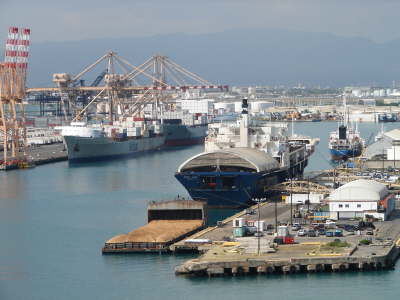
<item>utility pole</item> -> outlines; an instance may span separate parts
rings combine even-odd
[[[394,170],[396,167],[396,153],[395,150],[396,152],[396,148],[395,145],[396,147],[396,143],[394,140],[393,142],[394,156],[394,163],[393,161],[394,165]]]
[[[278,222],[277,213],[277,205],[278,199],[275,199],[275,233],[277,233]]]
[[[384,170],[385,162],[384,147],[383,145],[382,152],[382,172]]]
[[[307,205],[307,212],[309,212],[310,204],[310,181],[309,176],[307,180],[308,187],[307,202],[308,200]]]
[[[293,179],[291,175],[290,180],[291,185],[290,192],[290,224],[292,227],[293,223],[293,203],[292,199],[293,193]]]
[[[256,198],[255,200],[257,201],[258,205],[258,221],[257,232],[256,230],[257,234],[257,254],[260,255],[260,238],[261,234],[260,225],[260,204],[261,198]]]

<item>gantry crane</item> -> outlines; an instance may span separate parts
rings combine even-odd
[[[107,99],[109,109],[108,118],[112,122],[116,111],[123,115],[134,115],[139,113],[146,104],[151,103],[155,103],[156,109],[163,100],[164,102],[170,92],[183,91],[190,89],[227,89],[227,86],[218,85],[214,85],[182,67],[165,56],[157,55],[148,59],[142,64],[138,66],[133,65],[129,61],[112,51],[110,51],[104,55],[75,75],[63,73],[53,75],[53,81],[58,86],[55,88],[34,88],[28,89],[28,92],[60,92],[64,115],[67,116],[67,111],[72,110],[73,120],[79,119],[86,114],[91,104],[101,99]],[[98,76],[91,86],[79,86],[77,83],[83,76],[91,71],[101,63],[106,63],[106,70]],[[91,93],[92,97],[87,105],[83,107],[77,107],[76,98],[79,93]],[[99,85],[102,80],[105,85]]]

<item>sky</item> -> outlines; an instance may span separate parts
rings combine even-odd
[[[115,37],[133,37],[175,33],[191,34],[221,32],[231,29],[248,28],[272,28],[311,32],[325,32],[347,37],[363,37],[378,42],[383,42],[400,38],[399,25],[400,0],[394,0],[203,0],[70,0],[66,1],[52,0],[0,0],[0,42],[4,43],[9,25],[32,28],[32,42],[79,40]]]

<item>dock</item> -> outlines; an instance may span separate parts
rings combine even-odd
[[[68,160],[68,155],[63,143],[57,143],[53,144],[36,146],[33,148],[29,148],[28,152],[27,161],[22,163],[17,161],[6,166],[4,165],[0,165],[0,169],[5,171],[15,169],[23,169],[55,162],[64,161]],[[3,155],[3,151],[0,151],[0,157],[4,156]]]
[[[201,253],[209,250],[212,246],[213,241],[222,241],[229,238],[232,234],[233,228],[232,223],[234,219],[246,216],[247,219],[255,221],[258,217],[257,211],[258,205],[254,205],[249,208],[243,210],[232,216],[227,218],[215,226],[209,227],[191,236],[186,240],[182,240],[175,243],[170,246],[171,251],[176,252],[188,252]],[[263,220],[267,224],[275,224],[275,203],[269,202],[264,202],[260,204],[260,220]],[[289,221],[290,217],[290,206],[280,202],[276,203],[277,215],[279,222],[285,223]]]
[[[356,271],[365,271],[385,269],[392,269],[400,254],[400,211],[396,210],[389,221],[375,223],[376,228],[372,237],[363,232],[359,235],[346,235],[338,239],[324,236],[314,237],[296,237],[296,243],[292,244],[278,245],[273,242],[274,236],[265,235],[259,238],[253,236],[236,238],[230,242],[212,240],[207,247],[202,249],[206,252],[198,258],[187,261],[175,269],[176,275],[205,276],[231,276],[253,274],[269,274],[273,273],[284,274],[303,272],[339,272],[351,270]],[[217,226],[191,237],[188,239],[210,237],[214,235],[218,240],[221,230]],[[173,245],[178,248],[185,244],[183,241]],[[369,244],[360,243],[368,239]],[[264,209],[269,208],[266,203]]]
[[[41,165],[55,162],[68,160],[68,158],[67,151],[63,143],[56,143],[58,144],[43,145],[34,148],[29,151],[29,159],[36,165]]]
[[[117,235],[106,242],[102,250],[103,254],[112,253],[159,252],[170,252],[169,246],[174,243],[181,240],[190,235],[204,228],[207,217],[205,203],[191,200],[173,200],[162,202],[153,202],[148,205],[148,223],[145,225],[126,234]]]

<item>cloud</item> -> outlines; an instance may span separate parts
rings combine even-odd
[[[384,41],[400,37],[397,31],[400,22],[397,13],[400,9],[400,1],[388,0],[375,1],[371,0],[334,0],[328,1],[318,0],[207,0],[197,1],[169,0],[153,0],[139,1],[117,0],[110,1],[102,0],[85,1],[81,0],[58,1],[42,0],[22,0],[18,1],[2,0],[0,4],[0,40],[4,41],[8,26],[13,25],[31,27],[33,42],[52,41],[77,40],[116,37],[132,37],[181,32],[190,34],[219,32],[234,28],[277,28],[315,32],[328,32],[343,36],[362,36],[378,41]]]

